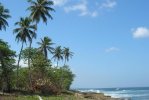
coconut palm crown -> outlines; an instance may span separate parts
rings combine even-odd
[[[64,47],[63,51],[63,55],[65,60],[64,64],[65,66],[67,60],[68,62],[70,57],[71,58],[73,56],[73,52],[71,52],[69,48]]]
[[[14,34],[16,34],[16,38],[17,42],[21,41],[25,43],[27,42],[28,41],[26,40],[31,41],[32,37],[36,38],[36,33],[32,30],[36,29],[36,25],[32,25],[32,21],[29,17],[23,18],[21,17],[19,22],[17,22],[14,24],[19,26],[19,27],[13,30]]]
[[[57,68],[58,66],[58,61],[63,60],[63,53],[61,47],[62,46],[58,46],[54,49],[53,54],[53,55],[52,59],[57,60]]]
[[[8,25],[7,19],[11,17],[9,14],[9,10],[4,8],[4,7],[0,2],[0,30],[4,30],[2,29],[6,30],[6,28]]]
[[[39,51],[43,52],[44,55],[47,60],[48,56],[48,50],[51,54],[53,52],[54,48],[51,46],[54,44],[50,38],[48,37],[43,37],[45,38],[41,39],[41,42],[37,42],[38,45],[40,45],[39,50]]]
[[[47,18],[53,19],[53,18],[49,12],[51,11],[55,11],[54,10],[51,6],[54,4],[53,1],[45,0],[35,0],[37,1],[33,0],[28,0],[28,2],[32,5],[27,9],[31,11],[31,12],[30,16],[33,21],[34,22],[39,23],[42,18],[43,22],[47,24]]]

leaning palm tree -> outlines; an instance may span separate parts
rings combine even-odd
[[[62,51],[61,46],[59,46],[55,48],[53,52],[53,57],[51,58],[57,61],[57,68],[58,66],[58,62],[61,60],[63,60],[63,55]]]
[[[9,10],[4,8],[4,7],[0,2],[0,30],[4,29],[5,30],[6,30],[6,26],[8,26],[8,24],[7,19],[11,17],[9,14]]]
[[[20,18],[20,21],[15,23],[15,25],[16,25],[19,27],[13,30],[14,34],[16,34],[16,38],[17,42],[22,42],[21,50],[20,50],[17,66],[17,76],[18,78],[18,74],[19,64],[21,59],[21,55],[23,48],[24,43],[25,43],[28,41],[26,40],[31,41],[32,37],[34,37],[35,39],[36,35],[33,30],[36,29],[36,25],[32,25],[32,20],[30,18],[26,17],[27,18]]]
[[[73,51],[72,53],[69,48],[64,47],[63,51],[64,61],[64,66],[66,63],[67,62],[69,61],[69,57],[70,59],[73,55]]]
[[[41,39],[41,42],[37,42],[38,45],[40,45],[39,50],[39,51],[43,52],[44,55],[47,60],[48,58],[48,50],[51,54],[53,52],[54,48],[51,46],[55,43],[52,43],[52,40],[48,37],[44,37],[44,39]]]

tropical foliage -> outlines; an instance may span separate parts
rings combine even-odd
[[[11,50],[7,43],[1,40],[0,41],[0,89],[7,92],[10,92],[12,83],[13,71],[13,70],[15,67],[14,62],[15,64],[15,58],[14,60],[15,55],[15,51]]]

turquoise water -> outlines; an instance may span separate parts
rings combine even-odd
[[[149,87],[136,87],[138,88],[134,87],[132,88],[101,88],[91,89],[93,88],[85,89],[75,89],[81,92],[89,92],[104,93],[105,95],[109,95],[113,97],[120,98],[128,98],[132,100],[149,100]]]

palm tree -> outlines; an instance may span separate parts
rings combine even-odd
[[[32,20],[32,21],[36,23],[36,28],[37,26],[37,25],[40,21],[42,19],[44,23],[48,24],[47,23],[47,20],[48,18],[53,19],[49,12],[51,11],[55,11],[54,10],[51,6],[54,4],[53,1],[43,0],[35,0],[37,1],[32,0],[28,0],[28,2],[29,2],[31,6],[27,8],[29,9],[26,10],[30,10],[31,14],[30,12],[30,17]],[[29,56],[28,62],[28,66],[30,66],[30,58]],[[31,40],[29,48],[31,48],[32,42]],[[34,32],[36,31],[35,29]],[[29,53],[30,55],[30,50]]]
[[[49,11],[54,11],[54,10],[51,6],[54,4],[53,1],[45,0],[36,0],[36,2],[32,0],[28,0],[28,2],[32,5],[27,9],[31,11],[31,12],[30,16],[34,23],[35,21],[36,23],[36,24],[40,22],[41,18],[43,21],[43,22],[47,24],[47,18],[53,19],[54,18],[50,15]]]
[[[44,23],[48,24],[47,23],[47,17],[51,19],[53,19],[49,12],[50,11],[54,11],[54,10],[51,6],[54,4],[53,1],[43,0],[35,0],[37,1],[32,0],[28,0],[28,2],[32,5],[26,9],[31,11],[30,17],[32,20],[32,21],[36,23],[36,28],[37,26],[37,25],[40,21],[42,19]],[[29,57],[28,60],[28,66],[30,66],[30,56]],[[32,42],[32,40],[31,40],[29,48],[31,48]],[[30,55],[30,50],[29,49],[29,56]],[[36,31],[35,29],[34,32]]]
[[[51,19],[53,19],[53,18],[50,14],[49,12],[51,11],[55,11],[54,10],[51,6],[54,4],[53,1],[43,0],[36,0],[36,2],[32,0],[28,0],[28,2],[32,5],[26,9],[29,10],[30,10],[31,14],[30,12],[30,17],[32,20],[32,21],[36,23],[36,28],[37,26],[37,25],[40,21],[42,19],[44,23],[48,24],[47,23],[47,17]],[[31,40],[30,47],[31,48],[32,41]],[[35,29],[34,31],[36,31]]]
[[[36,29],[36,25],[32,25],[32,20],[30,18],[26,17],[27,18],[20,18],[20,21],[15,23],[15,25],[18,25],[19,27],[13,30],[14,34],[16,34],[16,38],[17,42],[22,42],[21,51],[20,49],[19,57],[17,65],[17,76],[18,78],[18,74],[19,64],[21,59],[21,55],[23,48],[24,43],[25,43],[28,41],[26,40],[31,41],[32,37],[36,38],[36,35],[33,30]]]
[[[55,48],[51,47],[54,43],[52,43],[52,40],[48,37],[44,37],[44,39],[41,39],[41,42],[37,42],[37,43],[39,46],[40,44],[39,51],[43,52],[44,55],[47,60],[48,58],[48,50],[51,54],[52,53],[54,49]]]
[[[58,66],[58,61],[63,60],[63,56],[62,53],[63,55],[62,51],[61,46],[57,46],[54,50],[53,53],[53,57],[51,57],[55,59],[53,60],[57,60],[57,68]]]
[[[9,14],[9,10],[4,8],[4,7],[0,2],[0,30],[2,30],[2,29],[6,30],[6,26],[8,26],[8,22],[6,20],[11,17]]]
[[[63,52],[64,60],[65,58],[64,65],[65,65],[67,61],[68,63],[69,59],[70,58],[73,56],[73,52],[71,52],[69,48],[64,47]]]

